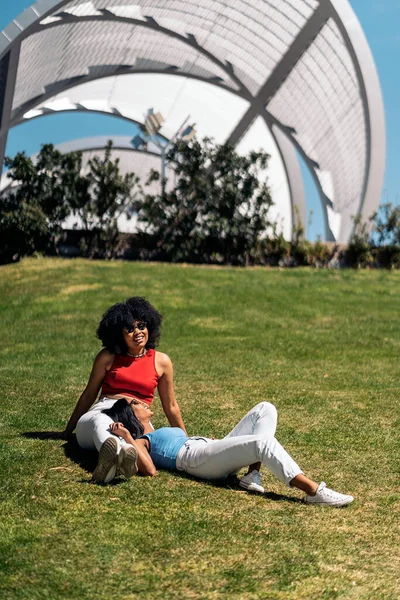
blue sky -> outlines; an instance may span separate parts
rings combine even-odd
[[[400,87],[399,67],[400,55],[400,0],[349,0],[363,28],[375,59],[383,93],[386,117],[387,139],[387,160],[385,180],[382,195],[382,201],[400,205],[400,148],[400,113],[399,109]],[[114,118],[95,115],[70,114],[42,118],[15,128],[10,132],[7,151],[10,156],[23,149],[30,155],[38,150],[41,144],[47,142],[58,143],[69,140],[94,135],[129,135],[135,133],[135,127]],[[312,210],[313,214],[307,225],[307,237],[315,240],[319,233],[323,235],[321,210],[317,193],[307,169],[303,168],[306,190],[308,211]],[[1,0],[0,19],[0,30],[4,29],[12,19],[33,3],[33,0]]]

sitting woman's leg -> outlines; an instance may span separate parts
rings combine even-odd
[[[111,418],[100,411],[89,411],[79,419],[76,429],[76,436],[78,444],[84,449],[89,450],[95,450],[99,451],[104,442],[110,437],[115,437],[110,432],[109,428],[113,421]]]
[[[135,464],[136,453],[131,445],[126,442],[121,438],[114,436],[110,431],[110,425],[114,423],[113,419],[102,411],[107,406],[104,402],[99,408],[87,412],[78,422],[76,429],[76,436],[79,446],[86,450],[96,450],[100,453],[98,463],[93,474],[93,480],[99,483],[108,483],[117,475],[118,469],[127,479],[137,472],[136,462]]]

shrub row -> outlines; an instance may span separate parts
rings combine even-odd
[[[306,240],[304,228],[297,216],[291,242],[287,242],[269,217],[269,210],[273,203],[265,177],[269,156],[262,152],[250,152],[248,156],[240,156],[232,146],[218,145],[208,139],[186,143],[179,141],[169,151],[167,159],[174,174],[174,187],[167,189],[158,172],[152,171],[144,185],[134,173],[120,174],[118,159],[113,159],[111,141],[107,144],[103,157],[95,157],[84,166],[80,152],[62,155],[51,145],[43,146],[35,162],[22,153],[6,160],[11,186],[0,196],[0,262],[10,262],[26,255],[38,254],[100,258],[119,258],[143,260],[246,266],[250,265],[334,267],[373,267],[400,268],[400,208],[386,203],[366,224],[355,219],[354,233],[347,247],[324,243],[320,239],[313,243]],[[118,218],[124,213],[137,218],[138,232],[129,236],[118,233]],[[61,228],[67,217],[76,217],[81,227],[68,233]],[[144,190],[150,186],[160,190],[158,194],[150,194]]]

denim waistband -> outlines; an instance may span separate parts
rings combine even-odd
[[[202,441],[205,443],[209,443],[212,439],[198,436],[193,436],[188,438],[184,445],[179,449],[176,459],[176,469],[179,471],[185,471],[185,458],[187,453],[194,442]]]

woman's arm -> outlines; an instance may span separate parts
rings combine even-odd
[[[173,368],[171,360],[166,354],[157,351],[156,356],[156,367],[157,371],[160,375],[158,386],[158,390],[164,412],[171,426],[181,428],[186,434],[186,429],[182,418],[180,408],[176,400],[175,396],[173,380]]]
[[[111,366],[111,365],[115,356],[105,349],[104,349],[99,352],[94,361],[90,376],[86,387],[79,399],[65,429],[62,435],[65,439],[70,436],[74,430],[78,421],[82,415],[86,413],[95,401],[107,372]]]
[[[125,441],[135,447],[137,451],[137,462],[138,470],[142,475],[149,476],[155,476],[157,473],[156,469],[148,451],[148,440],[142,439],[134,440],[128,430],[124,427],[122,423],[117,422],[110,425],[110,430],[114,435],[122,437]]]

